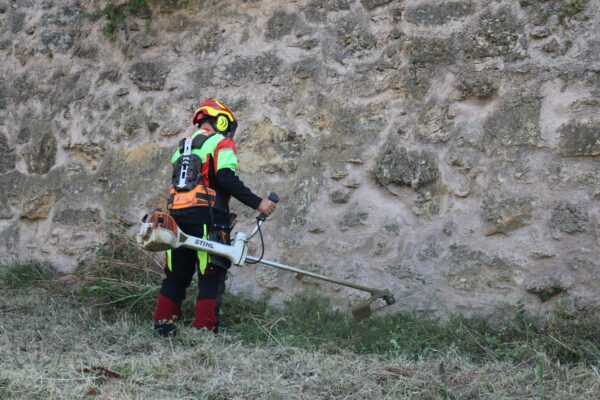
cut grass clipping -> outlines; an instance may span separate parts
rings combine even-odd
[[[597,318],[561,308],[554,316],[535,317],[527,313],[521,305],[516,305],[511,316],[493,325],[482,319],[451,316],[448,320],[407,312],[373,317],[365,321],[355,322],[347,312],[333,310],[326,299],[312,296],[295,298],[284,310],[269,308],[264,301],[256,301],[227,293],[224,298],[221,315],[222,332],[233,335],[248,344],[264,346],[293,346],[311,349],[326,347],[345,349],[361,354],[378,354],[390,357],[401,356],[418,361],[436,354],[456,353],[475,362],[483,362],[491,360],[524,362],[536,360],[541,353],[553,362],[570,363],[583,363],[600,366],[600,332]],[[87,263],[78,270],[84,299],[99,308],[123,310],[149,320],[154,307],[162,275],[162,259],[158,260],[151,254],[141,250],[134,240],[123,235],[127,227],[117,227],[108,232],[106,243],[96,251],[96,261]],[[189,326],[192,318],[196,284],[192,282],[184,307],[183,326]]]
[[[134,238],[126,234],[129,226],[114,220],[104,227],[106,241],[94,251],[94,256],[79,267],[75,273],[80,281],[82,300],[103,308],[115,307],[145,316],[149,316],[158,295],[160,282],[164,274],[156,253],[150,253],[145,251],[136,243]]]

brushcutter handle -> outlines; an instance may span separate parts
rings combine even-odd
[[[278,203],[280,200],[279,196],[276,193],[272,192],[268,195],[268,200],[272,201],[274,203]],[[258,217],[257,215],[257,220],[263,222],[266,220],[267,216],[263,213],[261,213]]]

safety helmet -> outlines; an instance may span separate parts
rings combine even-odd
[[[216,100],[212,99],[208,99],[201,103],[196,110],[194,114],[193,121],[193,125],[199,125],[203,119],[210,119],[213,126],[217,132],[226,133],[230,136],[234,134],[237,127],[237,121],[236,121],[232,111],[227,106]]]

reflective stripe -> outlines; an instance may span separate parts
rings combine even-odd
[[[238,160],[236,155],[233,149],[222,149],[218,151],[217,158],[217,171],[222,169],[227,168],[235,172],[237,168]]]
[[[172,272],[172,255],[171,250],[167,250],[166,253],[166,257],[167,265],[168,269]]]
[[[207,266],[209,261],[209,255],[207,252],[203,251],[197,251],[198,265],[199,270],[200,274],[204,275]],[[207,228],[206,223],[204,226],[204,232],[203,239],[208,239]]]

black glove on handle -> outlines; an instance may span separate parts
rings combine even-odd
[[[271,192],[268,197],[268,200],[272,201],[274,203],[278,203],[280,199],[278,195],[276,193],[272,192]],[[264,221],[266,220],[267,216],[263,213],[261,213],[257,218],[257,220],[265,222]]]

